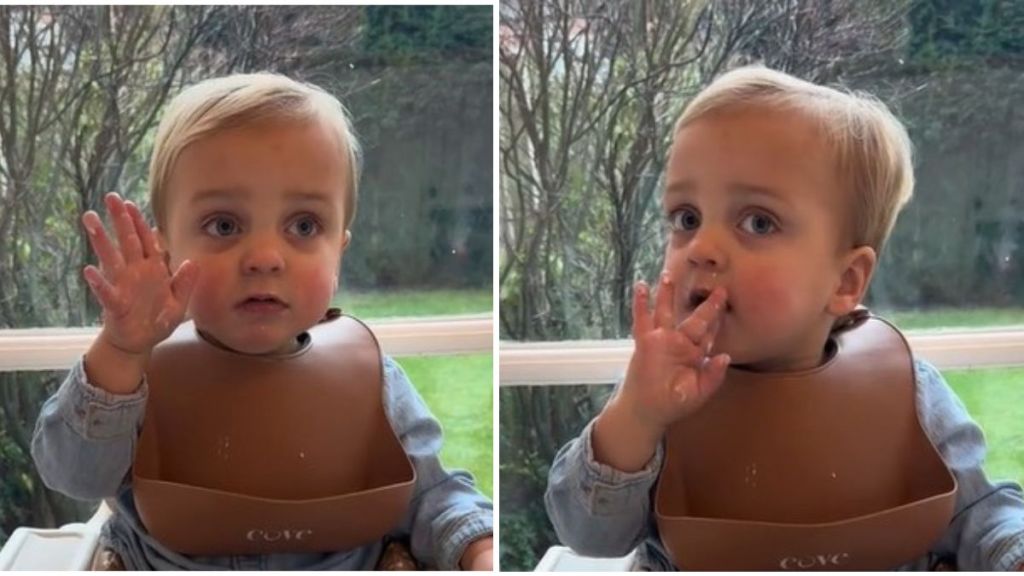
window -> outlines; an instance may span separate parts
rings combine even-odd
[[[335,304],[375,325],[398,359],[449,432],[443,457],[446,466],[470,469],[489,496],[492,472],[490,430],[477,429],[481,413],[491,414],[492,206],[492,11],[490,7],[233,6],[207,7],[37,6],[0,9],[0,26],[10,32],[0,75],[0,92],[12,95],[0,105],[0,271],[0,329],[0,350],[0,454],[4,463],[0,504],[0,545],[17,526],[50,527],[81,519],[91,509],[68,504],[41,485],[26,448],[41,404],[63,378],[62,372],[37,371],[40,367],[67,368],[94,335],[100,311],[81,278],[82,266],[94,261],[78,219],[85,209],[103,210],[102,196],[113,189],[146,208],[148,160],[162,109],[183,87],[213,76],[268,70],[313,83],[338,97],[349,110],[364,151],[360,202]],[[457,375],[463,388],[457,397],[438,393]],[[27,361],[33,371],[12,371]]]
[[[969,2],[950,7],[940,2],[888,3],[717,3],[713,6],[683,2],[587,4],[550,0],[504,1],[500,14],[500,310],[502,381],[500,401],[502,569],[532,569],[543,552],[556,542],[541,498],[554,453],[596,414],[628,361],[633,280],[654,281],[662,266],[665,237],[659,214],[666,158],[675,121],[691,98],[725,69],[757,62],[811,81],[873,93],[905,123],[915,147],[916,190],[884,251],[865,304],[898,323],[929,351],[923,356],[947,367],[992,366],[944,373],[985,428],[989,443],[988,473],[996,477],[1024,478],[1018,433],[1010,428],[1021,416],[1010,382],[1018,382],[1024,357],[1024,251],[1024,211],[1020,203],[1024,172],[1024,118],[1013,94],[1021,93],[1020,9],[1006,4]]]

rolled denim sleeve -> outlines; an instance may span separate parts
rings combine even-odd
[[[392,358],[384,357],[385,410],[416,471],[416,482],[409,511],[401,529],[409,534],[412,552],[416,558],[430,567],[442,570],[458,570],[461,558],[468,546],[476,540],[493,534],[493,520],[492,503],[475,489],[472,476],[464,471],[447,471],[442,467],[439,456],[442,445],[442,429],[401,368]]]
[[[73,367],[57,392],[44,403],[36,423],[32,444],[32,456],[42,479],[48,487],[76,499],[91,500],[115,496],[125,479],[132,462],[138,432],[144,416],[148,388],[144,382],[136,392],[126,395],[115,395],[88,383],[81,358]]]
[[[557,454],[549,474],[545,502],[548,513],[560,541],[579,553],[596,557],[613,557],[627,554],[640,543],[647,534],[651,507],[651,489],[658,477],[663,457],[663,447],[660,443],[655,454],[642,470],[630,473],[621,471],[595,460],[592,448],[592,432],[595,421],[591,421],[578,437],[566,444]]]
[[[956,556],[958,570],[1015,570],[1024,566],[1024,500],[1020,486],[1013,482],[991,483],[982,469],[986,448],[982,431],[970,417],[962,403],[949,387],[937,369],[925,362],[917,361],[915,367],[918,385],[917,390],[918,411],[924,430],[935,445],[956,478],[958,485],[954,516],[948,529],[934,550],[940,556]]]

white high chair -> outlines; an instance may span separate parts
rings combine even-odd
[[[613,558],[597,558],[578,555],[569,548],[564,546],[551,546],[546,552],[533,571],[542,572],[630,572],[633,563],[635,551],[623,557]]]
[[[17,528],[0,551],[0,571],[31,570],[89,570],[98,541],[101,527],[112,513],[104,501],[87,523],[70,523],[56,529]]]

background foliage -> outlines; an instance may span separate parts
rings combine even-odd
[[[365,150],[365,169],[353,242],[346,256],[342,284],[347,288],[449,288],[490,290],[492,174],[492,9],[488,7],[246,7],[4,6],[0,8],[0,327],[77,326],[95,323],[99,313],[81,281],[80,271],[91,259],[78,221],[83,210],[100,208],[102,195],[114,189],[144,205],[148,158],[161,110],[180,88],[206,78],[238,72],[271,70],[317,84],[338,96],[351,111]],[[55,526],[83,517],[89,505],[69,501],[43,487],[30,461],[29,444],[39,406],[61,381],[63,373],[0,373],[0,543],[18,525]]]

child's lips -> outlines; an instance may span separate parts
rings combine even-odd
[[[257,295],[246,298],[235,307],[246,313],[261,315],[275,314],[283,311],[287,309],[288,305],[273,295]]]

